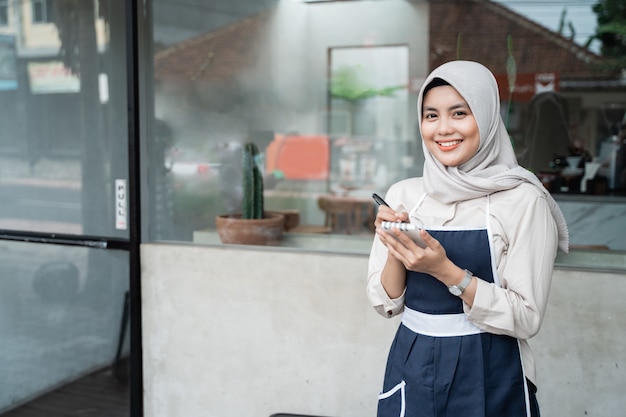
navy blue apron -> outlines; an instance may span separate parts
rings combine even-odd
[[[534,393],[528,391],[522,365],[518,340],[511,337],[483,332],[466,318],[460,298],[450,294],[446,286],[431,275],[407,271],[405,307],[400,325],[390,349],[383,386],[378,403],[378,417],[535,417],[539,417]],[[495,268],[492,264],[491,241],[489,230],[489,203],[487,198],[487,227],[471,229],[443,228],[427,228],[428,232],[442,244],[451,261],[486,281],[498,284]]]

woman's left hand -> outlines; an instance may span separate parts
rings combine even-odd
[[[433,237],[426,231],[422,229],[420,232],[420,236],[426,245],[425,249],[420,247],[407,236],[399,230],[383,231],[379,231],[379,237],[386,245],[390,254],[401,262],[405,267],[408,270],[430,274],[436,277],[443,273],[443,267],[450,263],[445,250],[438,240]],[[389,235],[394,234],[395,238]]]

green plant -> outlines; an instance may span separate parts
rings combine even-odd
[[[626,68],[626,0],[598,0],[592,7],[593,12],[597,15],[597,26],[594,34],[589,37],[585,46],[589,47],[592,41],[596,40],[601,43],[600,48],[601,55],[605,58],[604,62],[598,66],[600,71],[614,71],[619,74]]]
[[[332,97],[346,100],[351,102],[355,102],[361,100],[378,96],[389,97],[393,97],[396,91],[406,88],[406,86],[391,86],[378,89],[371,86],[364,79],[362,72],[363,68],[357,65],[353,66],[346,66],[335,70],[331,78],[330,91]]]
[[[406,85],[391,86],[380,88],[376,88],[371,85],[363,72],[364,68],[359,65],[354,65],[350,66],[346,66],[333,70],[330,81],[330,94],[333,99],[339,99],[344,100],[348,103],[351,116],[351,132],[355,134],[357,121],[354,115],[357,110],[358,103],[364,100],[376,97],[394,97],[395,93],[400,90],[405,89]]]
[[[510,116],[512,103],[512,99],[515,89],[517,73],[516,61],[513,54],[513,43],[512,36],[508,34],[507,39],[507,48],[508,54],[506,64],[507,72],[507,76],[509,91],[509,95],[507,104],[506,117],[506,122],[505,124],[508,130],[509,129],[510,121]]]
[[[260,157],[257,144],[250,142],[244,145],[243,154],[243,218],[248,219],[259,219],[263,218],[264,210],[263,181],[262,171],[259,167],[259,161]]]

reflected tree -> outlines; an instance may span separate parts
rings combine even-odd
[[[82,161],[82,214],[83,234],[90,236],[108,236],[115,219],[114,178],[127,178],[126,159],[114,156],[114,152],[119,152],[120,146],[126,146],[127,141],[125,117],[125,96],[117,93],[124,90],[118,88],[111,90],[108,105],[103,104],[100,99],[99,77],[100,73],[107,73],[110,85],[119,82],[125,76],[125,66],[118,64],[124,60],[124,50],[112,51],[112,37],[124,36],[122,19],[122,29],[119,35],[116,30],[109,30],[110,39],[103,54],[99,53],[96,29],[98,18],[103,18],[108,27],[112,13],[124,17],[123,2],[108,0],[55,0],[54,18],[61,44],[59,54],[65,66],[80,78],[80,92],[79,102],[81,138],[78,142]],[[90,250],[86,285],[83,292],[88,304],[96,308],[102,303],[112,303],[108,295],[112,294],[116,277],[123,277],[127,275],[126,267],[112,267],[108,251]],[[114,42],[117,49],[125,45],[123,40]],[[113,59],[104,59],[105,54],[113,55]],[[119,299],[119,303],[121,308],[123,300]]]
[[[602,55],[613,60],[613,69],[618,70],[626,69],[626,0],[600,0],[591,8],[597,16],[597,24],[596,33],[588,39],[587,46],[594,40],[598,40],[602,43],[600,48]]]
[[[79,101],[81,139],[78,143],[82,148],[82,195],[83,233],[97,236],[105,234],[106,230],[104,219],[112,219],[112,210],[108,210],[110,198],[110,184],[107,184],[105,165],[107,160],[106,141],[102,137],[102,106],[99,99],[98,73],[100,73],[98,48],[96,34],[96,6],[94,0],[56,0],[55,4],[54,21],[57,27],[61,43],[60,56],[65,66],[80,78],[80,96]],[[98,2],[101,8],[100,13],[105,12],[106,0]]]

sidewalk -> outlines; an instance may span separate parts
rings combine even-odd
[[[81,162],[75,158],[40,158],[32,167],[28,159],[15,156],[0,155],[0,230],[31,230],[48,233],[83,234],[83,228],[79,215],[80,203],[75,197],[68,201],[68,195],[80,196],[82,192],[82,181]]]
[[[82,174],[81,161],[77,159],[65,158],[42,158],[36,161],[32,167],[28,159],[15,156],[0,155],[0,184],[8,185],[41,186],[45,186],[71,188],[77,189],[81,188]]]

